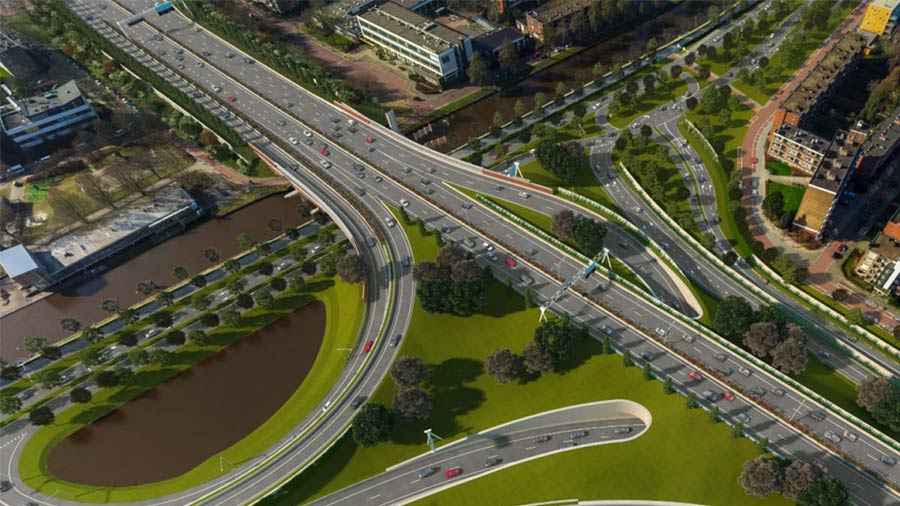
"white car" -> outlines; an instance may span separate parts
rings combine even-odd
[[[401,206],[405,208],[409,206],[409,201],[405,199],[401,199],[400,202]]]
[[[486,251],[493,251],[493,249],[494,249],[492,245],[486,242],[484,242],[482,246]]]
[[[297,139],[293,137],[289,137],[289,140],[291,144],[296,145],[298,144],[298,140]]]
[[[304,136],[307,137],[312,137],[312,133],[308,130],[304,130],[303,133]]]
[[[215,92],[221,92],[222,90],[222,88],[221,87],[217,85],[213,85],[212,87]]]
[[[347,123],[349,126],[353,126],[356,125],[356,121],[353,119],[349,119],[348,118]]]

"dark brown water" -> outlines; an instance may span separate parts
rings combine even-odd
[[[206,220],[194,226],[183,233],[140,253],[125,257],[116,264],[107,262],[108,269],[93,278],[67,286],[59,292],[0,319],[0,357],[12,361],[28,356],[22,345],[25,336],[40,337],[54,343],[69,334],[60,327],[59,320],[64,317],[76,318],[84,325],[99,321],[108,315],[100,309],[100,301],[109,298],[116,298],[124,308],[144,298],[134,290],[138,282],[151,279],[161,286],[167,286],[177,282],[170,274],[175,265],[183,265],[193,274],[211,266],[202,253],[208,248],[215,248],[223,259],[238,252],[236,237],[243,232],[258,240],[268,239],[276,235],[267,228],[267,222],[272,218],[278,218],[286,226],[296,226],[301,221],[296,211],[297,198],[284,199],[282,195],[276,195],[247,206],[224,217]]]
[[[243,438],[271,417],[299,386],[311,367],[320,348],[325,328],[325,305],[316,301],[297,310],[273,324],[253,334],[130,402],[111,414],[71,435],[50,451],[47,463],[48,471],[56,477],[73,482],[98,486],[127,486],[154,482],[179,476]]]
[[[612,37],[564,61],[495,94],[432,123],[432,132],[417,141],[424,144],[444,136],[446,142],[442,144],[432,143],[431,147],[440,151],[447,152],[463,144],[471,137],[476,137],[489,131],[495,111],[499,111],[508,119],[513,117],[515,103],[521,100],[529,112],[534,106],[533,96],[539,92],[545,93],[547,104],[553,100],[557,83],[564,82],[569,89],[574,85],[576,72],[583,69],[589,77],[593,68],[598,62],[603,63],[607,70],[611,69],[613,64],[627,62],[638,56],[644,51],[647,40],[652,37],[661,45],[692,29],[705,21],[709,6],[723,4],[718,0],[685,0],[672,9],[630,30]]]

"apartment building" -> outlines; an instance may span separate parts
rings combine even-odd
[[[900,146],[900,106],[889,114],[887,118],[878,125],[871,131],[862,148],[860,164],[856,171],[858,178],[865,180],[876,179],[889,162],[898,163],[897,156]]]
[[[828,235],[830,222],[835,206],[842,196],[857,163],[861,145],[856,137],[843,130],[839,130],[831,142],[825,155],[813,174],[802,199],[794,220],[794,226],[804,229],[815,234],[820,238]]]
[[[808,174],[813,174],[824,158],[830,145],[830,141],[812,133],[784,122],[774,133],[767,153],[769,157],[782,162],[793,168]]]
[[[865,31],[880,37],[886,33],[890,34],[896,26],[898,14],[900,14],[900,0],[872,0],[868,7],[859,27],[859,31]]]
[[[525,32],[540,43],[544,42],[546,37],[552,33],[551,41],[559,41],[567,39],[572,35],[572,20],[578,18],[586,19],[592,0],[552,0],[546,4],[526,12],[524,26]]]
[[[842,38],[796,88],[780,106],[774,117],[773,134],[784,124],[789,124],[795,127],[805,128],[812,117],[817,114],[854,71],[857,66],[866,43],[866,38],[856,33],[849,33]]]
[[[4,132],[18,145],[23,148],[33,148],[53,139],[67,135],[78,129],[88,126],[97,118],[97,114],[82,94],[73,80],[42,94],[23,99],[16,99],[4,85],[2,89],[6,95],[6,103],[0,106],[0,123]]]
[[[373,7],[357,16],[361,39],[383,50],[392,57],[400,60],[414,68],[417,74],[429,81],[441,85],[465,79],[465,70],[473,54],[473,45],[469,36],[436,22],[392,1],[388,1]]]

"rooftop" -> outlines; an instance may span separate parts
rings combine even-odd
[[[47,92],[28,98],[17,100],[10,97],[3,106],[3,113],[2,120],[5,128],[12,129],[29,123],[33,117],[63,106],[83,96],[73,79]]]
[[[360,15],[359,18],[382,28],[387,31],[396,35],[401,38],[429,48],[437,52],[442,52],[448,49],[453,45],[467,39],[466,35],[450,28],[439,24],[396,3],[390,1],[375,7]]]
[[[794,219],[794,224],[813,231],[817,232],[821,231],[826,215],[834,200],[835,196],[834,194],[809,186],[805,192],[798,210]]]
[[[527,16],[533,18],[542,23],[548,23],[565,16],[572,14],[590,4],[592,0],[552,0],[544,5],[527,12]]]
[[[0,252],[0,266],[6,272],[9,277],[13,278],[33,271],[39,269],[39,265],[35,261],[25,246],[20,244],[1,251]]]
[[[800,128],[795,127],[788,123],[784,123],[776,130],[776,134],[784,137],[811,150],[823,153],[827,150],[830,144],[828,140],[817,135]]]
[[[822,161],[813,174],[809,183],[810,187],[817,187],[830,192],[836,192],[853,167],[860,145],[849,140],[845,131],[838,129]]]
[[[864,156],[882,157],[889,153],[893,150],[900,139],[900,105],[885,120],[872,130],[871,134],[863,145],[863,152]]]
[[[519,31],[509,27],[505,27],[480,36],[474,42],[488,50],[493,51],[501,49],[506,41],[513,42],[524,37]]]
[[[846,66],[865,46],[865,38],[856,33],[849,33],[838,42],[832,48],[820,62],[788,97],[780,108],[797,115],[802,115],[808,112],[816,102],[820,94],[830,87],[835,78],[843,71]]]
[[[186,207],[192,205],[194,201],[187,192],[177,186],[170,186],[146,198],[142,198],[118,210],[114,215],[76,230],[51,242],[36,252],[48,266],[53,265],[53,272],[75,263]]]

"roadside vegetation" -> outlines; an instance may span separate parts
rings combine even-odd
[[[540,331],[537,308],[528,308],[528,299],[492,279],[487,284],[487,302],[480,312],[467,317],[445,314],[428,314],[417,302],[408,332],[402,337],[400,355],[418,359],[428,367],[428,379],[417,386],[429,395],[431,409],[429,418],[396,422],[386,440],[369,449],[358,446],[350,433],[342,438],[315,464],[260,503],[268,506],[301,504],[382,472],[386,467],[428,451],[422,431],[427,427],[446,439],[437,447],[475,432],[534,413],[584,402],[605,399],[628,399],[645,405],[653,415],[653,426],[635,441],[583,449],[538,459],[474,481],[424,500],[424,504],[515,504],[568,497],[661,499],[708,504],[757,505],[761,500],[745,495],[737,484],[742,462],[757,454],[754,445],[745,439],[731,439],[731,429],[700,409],[686,409],[686,401],[663,384],[647,380],[641,367],[622,367],[626,361],[601,342],[585,338],[580,328],[570,330],[570,349],[562,361],[554,361],[551,354],[537,353],[533,340],[539,343],[551,332],[564,328],[564,317]],[[417,261],[434,258],[438,250],[433,238],[419,234],[416,225],[404,225]],[[388,407],[398,391],[395,381],[387,380],[379,388],[370,401]],[[541,487],[534,488],[534,476],[541,476]],[[774,497],[767,504],[789,504]],[[442,336],[435,336],[434,328],[446,329]],[[529,364],[546,372],[528,372]],[[647,467],[648,459],[657,464]]]

